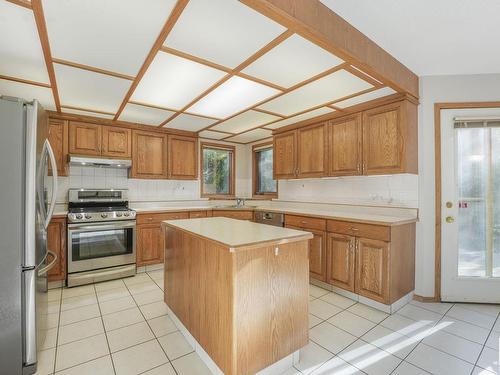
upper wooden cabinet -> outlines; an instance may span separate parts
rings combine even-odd
[[[297,161],[298,177],[302,178],[319,177],[325,176],[327,172],[327,149],[328,145],[327,128],[326,123],[322,123],[320,124],[298,129],[297,132]]]
[[[413,173],[418,173],[417,150],[418,143],[417,138],[417,110],[416,105],[407,101],[402,101],[382,106],[368,110],[363,112],[363,168],[364,174]]]
[[[102,129],[102,155],[106,156],[124,158],[131,158],[132,150],[132,144],[131,129],[129,129],[118,127],[104,126]]]
[[[403,173],[418,173],[417,149],[418,145],[417,135],[417,107],[415,103],[400,99],[399,101],[369,109],[365,111],[336,118],[329,121],[301,127],[274,135],[274,169],[276,179],[309,178],[316,177],[388,174]]]
[[[168,174],[170,179],[196,179],[198,175],[198,142],[196,138],[174,135],[168,135]]]
[[[53,150],[56,161],[57,167],[57,172],[59,176],[68,176],[69,172],[68,161],[68,120],[53,119],[49,119],[48,126],[48,133],[49,131],[48,139],[50,143]],[[49,164],[49,173],[51,176],[52,172],[51,169]]]
[[[73,154],[95,156],[101,156],[121,158],[131,158],[131,130],[126,128],[109,126],[77,122],[70,122],[69,127],[69,152]]]
[[[167,158],[167,149],[168,138],[166,134],[134,130],[132,133],[132,153],[133,157],[130,175],[133,178],[160,179],[165,179],[168,177]]]
[[[100,156],[101,152],[102,130],[103,126],[99,125],[79,122],[70,122],[69,127],[69,152],[72,154]]]
[[[296,153],[297,145],[296,132],[294,131],[289,132],[276,135],[273,140],[273,162],[275,179],[284,179],[295,178],[297,174],[296,161],[297,151]]]
[[[326,176],[327,170],[327,151],[328,143],[326,122],[320,124],[299,129],[276,135],[274,138],[274,168],[275,178],[280,179],[305,178]]]
[[[331,121],[328,127],[329,131],[329,175],[334,176],[357,175],[362,174],[362,118],[361,114],[356,114],[351,116],[345,117]]]

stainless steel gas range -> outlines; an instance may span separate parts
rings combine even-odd
[[[67,286],[69,287],[134,275],[136,271],[136,212],[128,208],[127,190],[107,189],[69,189],[68,237],[68,267]]]

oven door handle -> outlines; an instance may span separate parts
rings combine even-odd
[[[133,223],[128,223],[116,222],[118,223],[108,224],[91,225],[85,224],[70,224],[68,227],[68,231],[72,233],[83,232],[98,230],[102,230],[125,229],[130,228],[134,229],[136,226],[135,222]]]

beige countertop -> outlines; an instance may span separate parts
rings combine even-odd
[[[255,223],[249,221],[220,217],[213,217],[209,218],[187,219],[163,221],[164,225],[185,231],[193,234],[219,243],[232,249],[263,243],[282,243],[299,240],[303,240],[312,238],[312,234],[308,232]]]

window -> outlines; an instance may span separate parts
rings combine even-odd
[[[219,145],[217,144],[201,143],[202,153],[202,166],[201,197],[221,197],[234,196],[234,177],[235,155],[235,150],[234,146]]]
[[[253,195],[261,197],[272,198],[277,196],[277,181],[273,179],[273,150],[272,143],[265,143],[267,144],[253,145]]]

